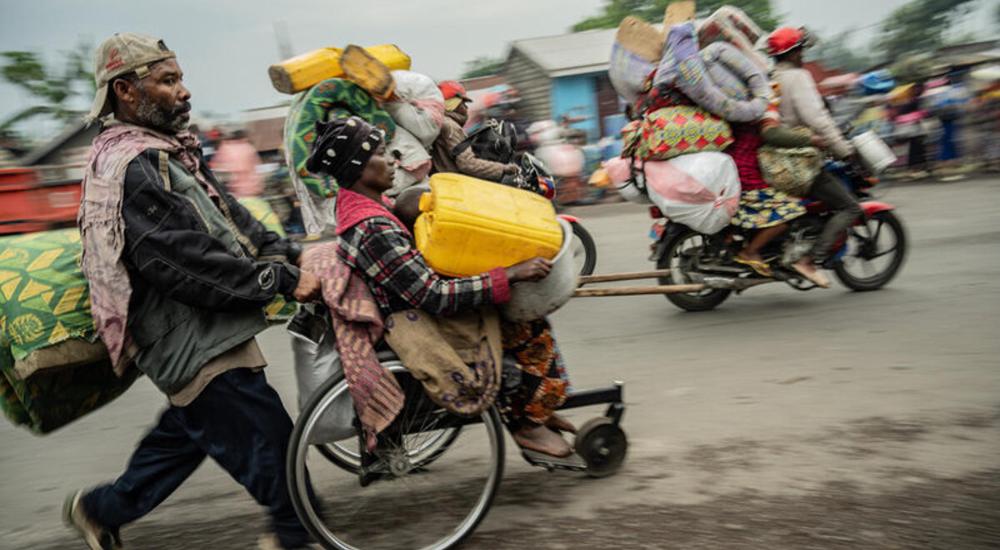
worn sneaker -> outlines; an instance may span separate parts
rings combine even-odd
[[[119,550],[123,548],[118,531],[107,529],[99,525],[86,514],[81,504],[82,491],[77,491],[66,498],[63,509],[63,518],[66,525],[78,531],[91,550]]]

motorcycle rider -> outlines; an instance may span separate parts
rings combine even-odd
[[[842,135],[826,107],[811,75],[803,66],[804,49],[810,45],[810,37],[804,28],[781,27],[768,36],[768,52],[777,62],[774,72],[774,79],[780,87],[780,117],[783,124],[789,126],[804,126],[812,130],[831,153],[838,159],[849,159],[855,155],[855,149]],[[853,195],[833,176],[822,171],[809,190],[810,198],[822,201],[834,214],[830,217],[810,254],[816,264],[825,265],[829,260],[837,239],[862,213],[862,209]]]
[[[431,150],[432,161],[435,172],[448,172],[459,173],[485,180],[499,182],[506,176],[519,174],[519,167],[514,163],[506,164],[476,157],[472,147],[466,147],[456,154],[456,148],[468,137],[463,128],[468,119],[468,105],[471,101],[463,85],[455,81],[443,81],[437,84],[445,99],[445,119],[440,133]]]

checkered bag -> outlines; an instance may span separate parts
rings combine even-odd
[[[641,122],[633,121],[622,130],[626,153],[642,160],[668,160],[687,153],[714,151],[722,151],[734,141],[729,124],[720,118],[694,106],[674,106],[664,108],[648,113]]]

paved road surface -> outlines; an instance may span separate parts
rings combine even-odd
[[[511,453],[499,501],[469,546],[476,548],[840,548],[1000,548],[1000,316],[1000,180],[914,185],[883,190],[884,199],[897,204],[910,233],[912,253],[900,276],[887,290],[857,295],[840,288],[802,293],[774,284],[752,290],[708,314],[684,314],[659,297],[577,299],[555,315],[555,324],[577,388],[591,387],[616,379],[625,380],[628,405],[625,424],[632,443],[627,466],[618,476],[600,481],[530,468]],[[65,492],[115,476],[165,400],[144,380],[116,403],[58,433],[40,439],[0,422],[0,548],[79,549],[59,523],[58,509]],[[243,490],[215,465],[208,463],[157,511],[123,532],[132,549],[250,548],[266,517]],[[600,250],[599,273],[646,269],[648,220],[642,207],[622,204],[579,209]],[[261,338],[271,365],[267,374],[288,405],[294,405],[294,383],[285,333],[275,328]],[[572,416],[582,422],[589,412]]]

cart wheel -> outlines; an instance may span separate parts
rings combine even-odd
[[[589,420],[579,429],[574,443],[575,451],[587,464],[587,474],[592,477],[599,478],[606,477],[616,473],[621,466],[627,453],[628,443],[625,433],[612,419],[605,417],[600,417]]]

